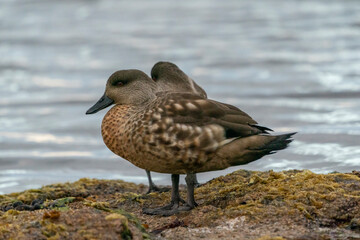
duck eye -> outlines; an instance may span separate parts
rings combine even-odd
[[[158,74],[154,73],[153,74],[152,72],[151,77],[153,81],[157,81],[158,77]]]
[[[126,82],[122,81],[118,81],[113,84],[115,86],[122,86],[126,84]]]

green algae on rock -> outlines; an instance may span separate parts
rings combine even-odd
[[[258,172],[239,170],[227,175],[213,179],[195,190],[199,205],[196,209],[169,217],[149,216],[143,215],[141,209],[144,207],[161,205],[170,199],[170,193],[153,193],[146,195],[147,186],[113,180],[82,179],[73,183],[57,184],[46,186],[37,190],[32,190],[0,196],[0,239],[86,239],[112,238],[139,239],[160,236],[166,239],[194,239],[199,238],[214,239],[218,238],[229,239],[356,239],[360,239],[360,177],[356,173],[348,174],[337,173],[325,174],[316,174],[306,170],[302,171],[295,170],[279,172]],[[31,208],[34,201],[37,208]],[[185,190],[180,192],[185,197]],[[28,205],[30,209],[23,206]]]
[[[43,187],[36,190],[31,189],[20,193],[14,193],[6,195],[0,195],[0,209],[7,212],[0,213],[0,239],[100,239],[104,236],[109,237],[113,236],[115,238],[120,235],[122,239],[138,239],[149,238],[143,227],[133,215],[129,218],[130,214],[123,211],[119,214],[114,210],[109,209],[105,211],[105,205],[109,204],[94,200],[94,198],[100,199],[108,195],[118,194],[122,192],[143,192],[146,186],[129,183],[123,181],[87,179],[81,179],[73,183],[55,184]],[[37,209],[32,208],[32,202],[39,200],[41,198],[41,207]],[[123,216],[122,218],[108,218],[112,214],[117,214]],[[24,211],[18,211],[14,209],[20,209]]]

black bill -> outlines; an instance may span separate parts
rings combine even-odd
[[[98,101],[98,102],[89,109],[87,110],[86,114],[93,114],[113,104],[114,102],[113,100],[108,97],[104,94]]]

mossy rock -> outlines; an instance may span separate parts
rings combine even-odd
[[[145,194],[146,186],[114,180],[81,179],[73,183],[55,184],[32,190],[0,196],[0,239],[140,239],[161,236],[166,239],[278,239],[360,239],[360,178],[358,172],[346,174],[339,173],[323,174],[316,174],[306,170],[301,171],[295,170],[279,172],[259,172],[241,170],[216,178],[196,189],[195,196],[199,206],[191,211],[168,217],[142,215],[142,207],[154,207],[163,205],[170,201],[170,193],[157,193]],[[186,197],[186,191],[182,185],[181,196]]]

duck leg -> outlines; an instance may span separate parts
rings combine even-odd
[[[188,209],[190,210],[194,208],[199,205],[195,202],[194,193],[194,191],[195,187],[199,184],[197,181],[196,174],[190,173],[189,172],[185,178],[185,180],[187,184],[187,206],[183,206],[186,207],[190,208]]]
[[[195,185],[193,185],[197,188],[201,186],[202,185],[198,182],[196,174],[193,174],[194,176]]]
[[[185,205],[181,206],[180,207],[180,202],[185,204],[185,201],[180,198],[179,191],[179,175],[177,174],[173,174],[171,175],[172,181],[172,190],[171,203],[163,207],[152,209],[146,208],[148,209],[143,209],[143,213],[151,215],[157,215],[168,216],[173,215],[180,212],[187,211],[188,211],[194,208],[199,205],[195,202],[194,193],[194,191],[196,183],[196,175],[191,173],[188,173],[185,179],[187,184],[187,201]]]
[[[179,211],[180,202],[185,202],[185,201],[181,199],[179,192],[179,175],[177,174],[173,174],[171,175],[172,185],[171,200],[170,204],[166,205],[162,207],[153,209],[147,208],[143,209],[143,214],[156,215],[169,216],[178,213]]]
[[[156,186],[152,180],[150,171],[146,170],[146,172],[148,179],[149,184],[149,188],[147,192],[147,194],[151,193],[152,192],[166,192],[170,190],[171,189],[166,187],[164,188],[160,188]]]

